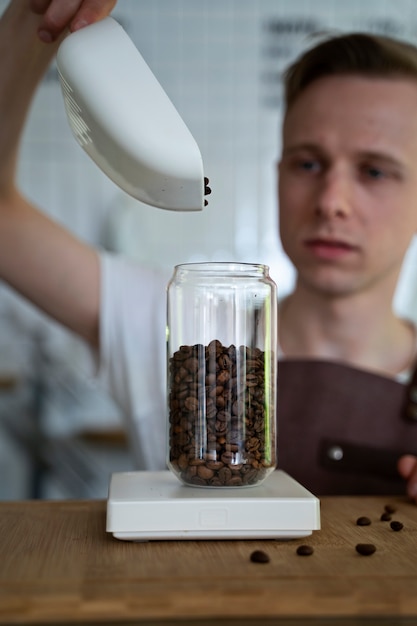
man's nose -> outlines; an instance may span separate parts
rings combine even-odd
[[[345,218],[351,213],[351,200],[352,188],[347,173],[340,169],[336,168],[325,173],[322,179],[316,200],[315,214],[320,217],[328,218]]]

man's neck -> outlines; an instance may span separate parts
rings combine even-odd
[[[321,358],[345,362],[354,366],[393,376],[410,367],[415,357],[416,347],[415,329],[407,322],[397,317],[390,306],[390,300],[371,293],[356,294],[345,297],[327,297],[297,286],[294,292],[285,299],[280,307],[279,320],[279,338],[281,349],[286,357],[311,358]]]

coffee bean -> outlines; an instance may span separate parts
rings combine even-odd
[[[198,468],[197,472],[199,477],[205,480],[209,480],[214,477],[214,471],[204,465],[203,465]]]
[[[206,177],[204,177],[204,195],[208,195],[211,194],[211,189],[209,185],[209,179]],[[204,200],[204,206],[208,206],[208,202],[205,198]]]
[[[185,483],[201,485],[203,480],[207,486],[220,486],[231,487],[255,485],[263,480],[269,468],[274,468],[276,463],[276,450],[270,443],[271,430],[275,427],[273,416],[276,407],[269,405],[268,387],[265,378],[265,354],[259,349],[246,346],[223,346],[219,340],[213,340],[206,346],[199,344],[190,346],[182,345],[169,360],[169,458],[172,468]],[[199,466],[198,473],[188,471],[195,466]]]
[[[402,530],[403,529],[403,525],[401,522],[397,521],[392,521],[390,524],[390,526],[392,530],[397,532]]]
[[[309,556],[313,554],[314,550],[312,546],[303,544],[305,545],[302,545],[298,546],[296,551],[297,555],[304,556]]]
[[[265,552],[261,550],[256,550],[251,553],[250,558],[251,561],[257,563],[267,563],[271,560],[270,559],[269,555]]]
[[[371,544],[360,543],[356,545],[356,550],[360,555],[367,556],[372,555],[376,550],[376,546],[373,544]]]
[[[390,521],[392,518],[391,514],[387,512],[385,512],[381,515],[380,520],[383,521]]]
[[[396,512],[396,508],[392,505],[388,504],[384,506],[384,510],[388,513],[390,513],[392,514]]]
[[[190,396],[185,399],[184,404],[185,408],[190,412],[197,411],[199,406],[198,399]]]
[[[362,516],[357,519],[356,524],[359,526],[366,526],[371,524],[371,520],[367,517],[366,516]]]

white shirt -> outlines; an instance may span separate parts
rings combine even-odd
[[[166,440],[167,434],[166,401],[166,277],[161,273],[144,268],[133,262],[117,255],[101,253],[101,263],[100,377],[125,416],[128,434],[138,469],[157,470],[166,468]]]

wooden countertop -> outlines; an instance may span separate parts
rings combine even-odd
[[[140,543],[122,542],[105,533],[106,502],[102,501],[36,501],[0,503],[0,624],[148,624],[221,625],[232,623],[239,626],[275,624],[297,626],[316,624],[417,624],[417,506],[399,497],[327,497],[321,499],[322,530],[306,538],[287,541],[258,540],[244,541],[176,541]],[[380,517],[387,503],[398,509],[392,518],[405,524],[401,532],[394,532]],[[373,556],[360,556],[355,549],[356,543],[374,543],[377,549]],[[256,548],[268,553],[271,562],[264,564],[250,562],[250,555]],[[314,553],[309,557],[296,555],[296,546],[306,543],[314,547]],[[370,526],[357,526],[356,521],[359,516],[368,516],[372,522]]]

